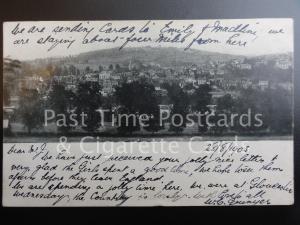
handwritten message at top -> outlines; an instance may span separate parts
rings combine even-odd
[[[283,51],[292,51],[292,20],[288,19],[253,19],[251,20],[178,20],[154,21],[150,20],[146,21],[78,21],[68,22],[64,21],[46,22],[13,22],[5,23],[4,30],[5,50],[3,55],[14,55],[20,49],[27,50],[31,49],[31,54],[37,57],[54,54],[60,55],[67,54],[76,54],[83,50],[88,50],[100,48],[110,48],[114,47],[121,50],[127,47],[146,46],[170,46],[183,48],[184,50],[195,49],[213,50],[224,52],[242,54],[259,54],[265,52]],[[27,54],[18,52],[23,55],[29,57]],[[33,52],[32,48],[36,48]],[[263,50],[260,48],[264,46]]]

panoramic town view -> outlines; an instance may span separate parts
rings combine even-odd
[[[293,119],[292,114],[293,72],[292,53],[254,56],[231,55],[190,49],[186,51],[180,48],[164,47],[142,47],[140,48],[127,48],[121,51],[115,48],[94,51],[66,57],[49,58],[21,61],[8,57],[4,57],[3,96],[3,120],[4,142],[20,140],[24,141],[28,137],[57,137],[62,135],[75,138],[88,135],[101,137],[105,140],[124,138],[131,140],[147,137],[180,137],[196,135],[207,137],[239,136],[272,138],[278,136],[291,138]]]

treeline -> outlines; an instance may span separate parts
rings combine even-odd
[[[72,121],[69,116],[75,113],[78,124],[82,124],[82,119],[81,114],[85,112],[86,116],[82,129],[89,133],[95,133],[101,126],[101,115],[96,111],[100,108],[108,110],[107,120],[112,121],[111,115],[145,115],[149,118],[144,123],[144,129],[149,132],[154,133],[166,128],[166,123],[170,133],[180,133],[184,131],[189,124],[188,115],[192,115],[191,118],[197,121],[197,113],[201,113],[204,124],[198,125],[197,133],[219,135],[234,132],[241,134],[250,134],[258,132],[272,134],[290,134],[292,130],[292,103],[291,94],[283,89],[269,89],[263,90],[251,89],[241,90],[235,98],[229,94],[219,98],[212,98],[210,85],[201,85],[192,92],[187,92],[176,83],[171,84],[167,83],[163,85],[167,92],[167,96],[163,96],[158,93],[153,85],[144,80],[140,80],[129,83],[123,83],[115,88],[114,94],[105,97],[101,93],[102,88],[98,83],[90,82],[79,83],[76,88],[76,91],[67,90],[64,85],[56,83],[52,84],[48,93],[42,95],[34,90],[23,90],[20,101],[20,106],[17,112],[17,116],[27,129],[30,134],[34,128],[41,128],[44,123],[44,109],[52,109],[57,114],[65,114],[66,121],[54,120],[58,125],[58,131],[65,134],[72,133]],[[141,126],[132,119],[125,121],[120,121],[119,125],[117,129],[119,134],[123,135],[132,133],[141,130]],[[160,121],[160,105],[162,104],[170,106],[170,119],[165,120],[163,124]],[[252,114],[247,117],[243,118],[238,117],[236,122],[232,125],[232,115],[249,114],[249,108]],[[244,119],[255,121],[257,114],[261,114],[260,118],[263,123],[259,126],[253,122],[247,123]],[[214,116],[210,117],[210,122],[217,125],[211,126],[205,122],[207,117],[213,112]],[[225,116],[231,119],[225,122]],[[172,116],[181,114],[182,118],[178,116]],[[208,107],[215,104],[215,107]]]

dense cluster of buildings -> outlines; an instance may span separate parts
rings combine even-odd
[[[143,79],[153,84],[158,92],[164,95],[166,91],[163,87],[163,83],[177,83],[187,91],[191,92],[200,85],[205,84],[211,85],[216,95],[221,95],[225,92],[248,88],[252,87],[257,89],[276,88],[279,86],[288,90],[292,90],[292,84],[291,80],[274,81],[273,79],[263,78],[258,78],[252,75],[260,68],[267,67],[268,62],[264,59],[259,59],[249,62],[236,59],[225,62],[219,61],[209,61],[206,63],[198,65],[190,65],[171,67],[162,67],[157,64],[148,64],[135,62],[128,65],[118,65],[118,70],[112,66],[104,67],[102,71],[99,70],[97,65],[89,64],[72,64],[80,71],[79,74],[57,74],[52,77],[53,81],[64,84],[67,89],[75,91],[76,85],[80,82],[95,82],[100,84],[102,88],[102,93],[104,96],[112,94],[115,86],[119,85],[123,82],[131,82],[135,80]],[[272,65],[272,71],[276,70],[283,73],[287,73],[287,71],[291,71],[292,65],[291,60],[285,59],[277,59]],[[67,67],[71,65],[64,65]]]
[[[257,58],[251,60],[242,58],[225,61],[216,61],[208,60],[204,63],[197,65],[193,64],[169,67],[164,67],[152,62],[146,63],[139,62],[138,60],[131,61],[127,64],[107,65],[99,65],[94,62],[82,63],[66,63],[58,65],[62,68],[59,73],[55,73],[50,77],[46,78],[37,74],[18,78],[15,84],[18,90],[24,89],[34,89],[40,91],[50,90],[52,83],[58,83],[62,84],[69,90],[76,91],[77,84],[81,82],[94,82],[99,84],[102,88],[102,96],[110,95],[114,92],[114,88],[124,82],[130,82],[142,79],[153,84],[157,92],[163,96],[167,95],[167,91],[164,87],[164,83],[177,83],[188,92],[192,92],[200,85],[207,84],[211,86],[213,97],[220,97],[228,93],[235,95],[242,89],[252,88],[257,89],[276,88],[280,87],[290,91],[292,90],[292,59],[289,57],[279,57],[271,59],[272,63],[264,57]],[[273,79],[273,73],[284,74],[288,74],[289,79]],[[262,76],[256,76],[255,73],[261,73],[261,71],[270,73],[270,75],[263,74]],[[16,96],[11,96],[11,98],[16,98]]]
[[[58,83],[63,84],[67,89],[75,92],[80,82],[93,82],[97,83],[102,87],[101,91],[103,96],[112,95],[116,86],[124,82],[131,82],[142,79],[153,84],[157,93],[162,97],[167,96],[168,92],[165,88],[165,83],[176,83],[188,93],[192,94],[199,85],[208,84],[211,88],[212,99],[216,99],[229,93],[234,97],[239,95],[240,90],[250,88],[263,90],[269,88],[275,89],[279,87],[291,91],[293,86],[292,81],[292,60],[288,57],[277,57],[271,61],[264,58],[256,58],[255,60],[239,59],[233,59],[226,61],[216,61],[208,60],[207,62],[197,65],[194,64],[178,65],[171,67],[164,67],[152,62],[146,63],[139,62],[138,60],[130,61],[129,64],[107,65],[98,65],[95,63],[66,63],[58,65],[64,68],[61,72],[45,78],[37,74],[18,78],[15,82],[17,89],[33,89],[43,93],[43,97],[47,98],[47,94],[53,84]],[[10,111],[18,107],[19,96],[13,94],[10,98],[10,106],[5,106],[4,109]],[[288,74],[289,79],[272,79],[273,73],[284,74]],[[270,76],[255,76],[255,74],[261,71],[270,73]],[[169,109],[165,103],[161,102],[161,109]]]

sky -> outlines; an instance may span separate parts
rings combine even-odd
[[[3,56],[21,60],[30,60],[38,58],[56,57],[60,57],[79,54],[85,52],[110,48],[119,48],[125,43],[127,38],[132,38],[123,48],[148,46],[155,47],[171,47],[186,48],[190,45],[190,49],[194,49],[231,54],[235,54],[249,56],[280,53],[293,52],[293,19],[236,19],[234,20],[171,20],[107,21],[43,21],[21,22],[5,22],[3,26]],[[165,42],[158,43],[157,39],[161,36],[172,39],[179,34],[179,41],[175,43]],[[98,42],[88,43],[97,35],[97,40],[103,40]],[[65,42],[52,47],[52,44],[57,41]],[[243,26],[245,29],[239,31]],[[181,39],[186,35],[185,39]]]

